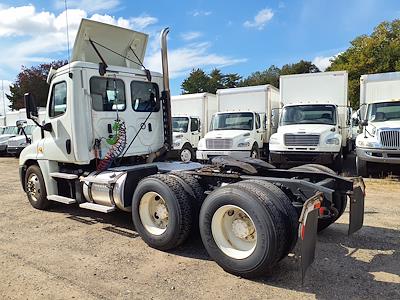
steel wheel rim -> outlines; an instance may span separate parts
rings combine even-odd
[[[41,189],[39,179],[37,175],[35,174],[31,174],[28,179],[27,184],[27,192],[31,199],[36,202],[37,201],[41,194]]]
[[[158,193],[154,192],[146,192],[142,197],[140,201],[139,208],[139,215],[142,223],[145,229],[150,233],[158,236],[163,234],[167,230],[169,214],[167,205],[164,199]]]
[[[187,162],[191,160],[192,156],[191,151],[188,149],[183,149],[181,152],[181,159],[183,162]]]
[[[228,256],[235,259],[244,259],[250,256],[254,251],[257,245],[257,232],[253,221],[245,210],[235,205],[224,205],[216,210],[212,218],[211,229],[214,240],[219,249]]]

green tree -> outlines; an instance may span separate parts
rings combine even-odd
[[[49,90],[49,86],[46,81],[48,73],[51,67],[57,69],[67,63],[67,61],[62,61],[61,60],[48,63],[42,64],[28,68],[23,66],[14,83],[10,85],[10,94],[6,95],[10,102],[10,106],[9,106],[12,110],[16,110],[25,107],[24,100],[24,94],[28,92],[32,93],[36,99],[36,103],[40,106],[46,106],[48,92]]]
[[[320,71],[317,66],[315,66],[312,62],[308,61],[300,60],[299,62],[292,64],[286,64],[281,68],[280,75],[300,74],[307,73],[313,73],[320,72]]]
[[[236,73],[231,73],[224,75],[222,79],[222,86],[225,88],[231,88],[238,87],[240,81],[242,77]]]
[[[332,60],[332,64],[326,71],[348,70],[349,75],[349,90],[348,88],[350,102],[353,108],[359,107],[359,97],[360,89],[359,84],[360,76],[364,74],[387,72],[400,71],[400,20],[395,20],[391,22],[382,22],[375,28],[371,35],[362,35],[351,41],[351,46],[344,52],[340,54]]]
[[[279,81],[280,69],[273,65],[267,69],[263,71],[258,71],[251,74],[246,78],[240,81],[239,86],[252,86],[259,85],[270,84],[276,87],[280,86],[279,85]]]
[[[206,87],[207,92],[209,92],[215,94],[217,90],[223,88],[223,80],[224,76],[221,71],[221,70],[215,68],[215,69],[212,70],[209,75],[209,81],[207,89]]]
[[[189,94],[196,93],[207,92],[209,87],[210,77],[202,70],[198,68],[199,69],[193,69],[187,78],[182,82],[181,86],[182,90],[182,94]]]

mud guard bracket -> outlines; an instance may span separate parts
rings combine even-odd
[[[348,236],[355,232],[359,230],[363,226],[364,214],[364,205],[365,189],[365,185],[362,178],[353,178],[353,190],[350,196],[350,208],[349,223]]]
[[[305,275],[308,268],[313,262],[315,257],[315,250],[317,238],[317,234],[319,211],[323,198],[323,194],[320,192],[315,195],[307,200],[304,205],[300,216],[299,223],[299,235],[301,242],[301,262],[302,280],[302,284],[304,281]]]

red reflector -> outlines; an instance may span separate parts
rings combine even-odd
[[[305,225],[302,225],[301,232],[301,239],[304,240],[305,229]]]

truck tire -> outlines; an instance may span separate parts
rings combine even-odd
[[[343,155],[342,150],[334,159],[332,167],[333,167],[333,169],[339,173],[342,172],[343,168]]]
[[[208,254],[227,272],[247,278],[252,278],[263,274],[272,268],[281,257],[286,237],[284,220],[282,216],[270,200],[271,194],[264,194],[260,195],[259,190],[249,185],[246,189],[239,185],[231,184],[217,189],[207,196],[202,206],[199,219],[201,237]]]
[[[43,176],[39,166],[37,165],[32,165],[27,168],[25,179],[25,190],[29,201],[32,206],[37,209],[44,210],[50,206],[51,202],[47,198],[47,193],[45,184]]]
[[[341,217],[345,210],[347,205],[347,195],[341,195],[335,199],[333,199],[334,203],[334,207],[336,208],[338,212],[337,215],[331,218],[322,218],[318,219],[318,232],[322,231],[323,230],[332,224],[339,218]],[[314,172],[317,171],[321,171],[329,174],[336,175],[335,171],[325,166],[317,164],[308,164],[297,167],[291,168],[290,170],[294,169]]]
[[[250,152],[250,157],[252,158],[256,158],[257,160],[260,156],[258,145],[255,142]]]
[[[182,148],[179,153],[179,157],[182,162],[188,162],[193,160],[195,156],[194,150],[190,144],[186,143]]]
[[[191,205],[192,209],[192,229],[198,231],[198,221],[200,209],[203,202],[205,198],[205,192],[204,188],[200,185],[199,181],[192,175],[182,172],[171,172],[169,176],[176,176],[180,180],[182,180],[184,185],[185,185],[190,189],[188,192],[191,196],[190,198],[192,201]]]
[[[287,195],[278,187],[271,183],[263,180],[247,180],[236,184],[238,185],[243,184],[247,184],[251,185],[260,190],[260,192],[271,196],[270,199],[274,204],[278,210],[279,210],[285,221],[285,228],[287,237],[281,259],[287,256],[294,248],[297,242],[298,235],[298,231],[299,221],[298,223],[299,216]]]
[[[360,176],[365,177],[363,178],[368,177],[368,162],[363,160],[360,160],[357,155],[356,158],[356,163],[357,175]]]
[[[132,208],[132,217],[135,228],[142,238],[149,246],[161,250],[167,250],[175,248],[184,242],[189,235],[192,225],[192,213],[191,196],[187,193],[178,180],[170,176],[163,174],[157,174],[145,178],[140,181],[133,195]]]

